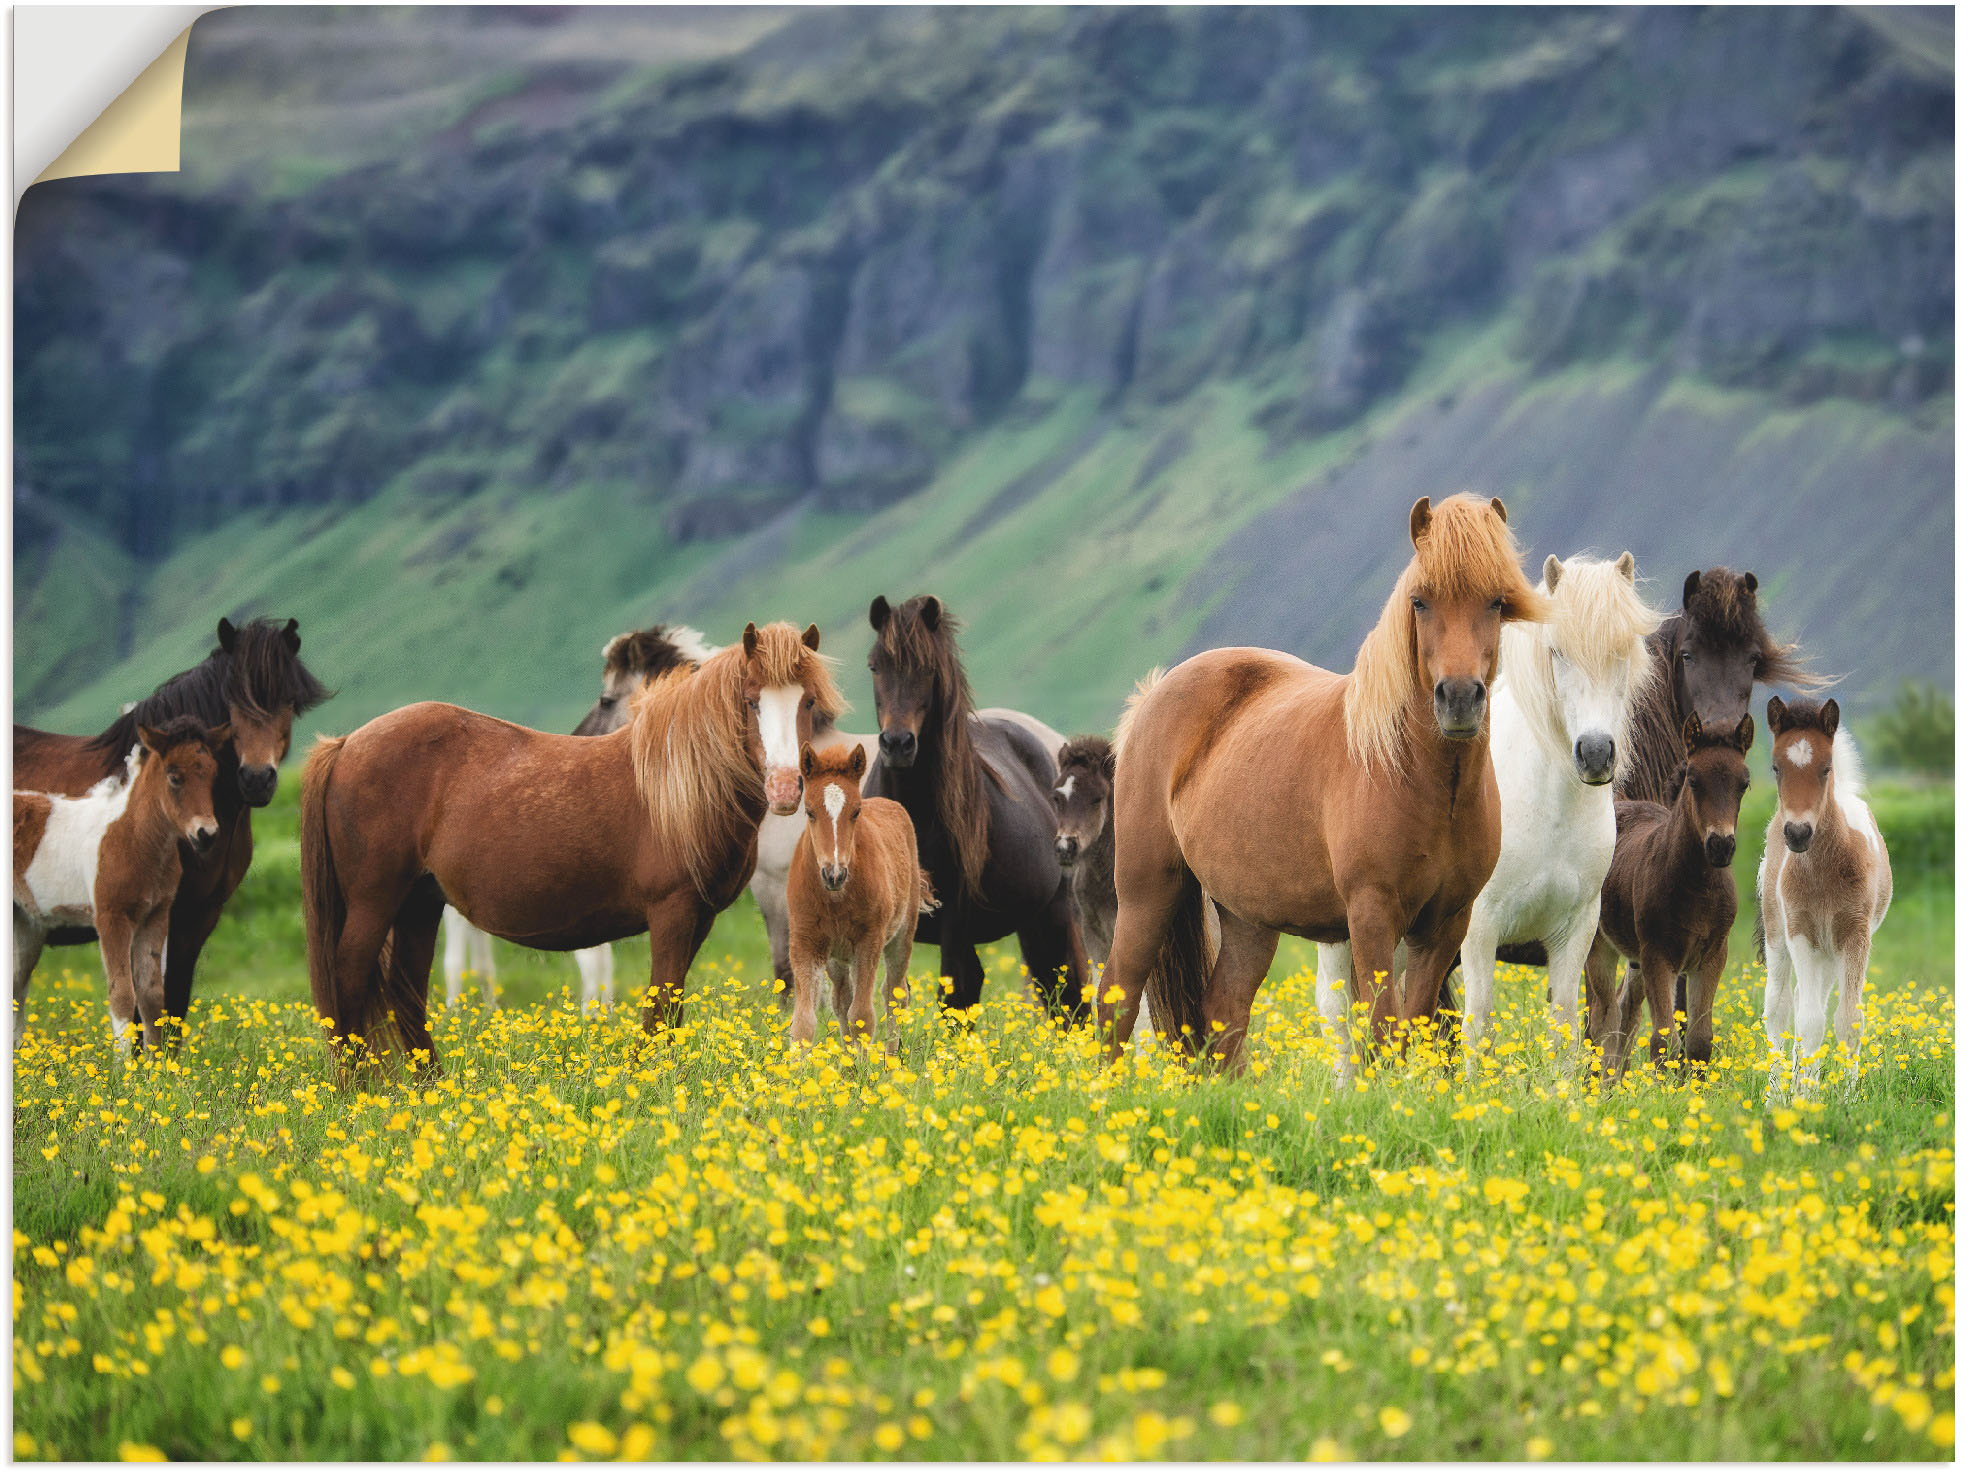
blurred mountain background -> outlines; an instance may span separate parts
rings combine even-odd
[[[818,619],[867,727],[866,604],[934,590],[969,623],[964,643],[979,694],[1072,729],[1108,727],[1139,673],[1213,643],[1268,643],[1344,669],[1404,558],[1408,502],[1465,488],[1504,496],[1529,553],[1632,550],[1667,606],[1690,569],[1723,562],[1758,573],[1768,614],[1864,710],[1913,677],[1953,689],[1953,18],[1947,10],[313,9],[242,7],[197,22],[186,69],[182,174],[53,181],[28,191],[15,224],[15,689],[17,718],[83,731],[206,651],[220,614],[298,616],[311,664],[342,693],[316,720],[340,731],[406,700],[440,698],[563,729],[592,699],[604,639],[663,616],[729,641],[747,619]]]

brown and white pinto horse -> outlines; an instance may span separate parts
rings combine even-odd
[[[274,797],[278,766],[288,755],[294,721],[331,695],[299,659],[301,641],[296,620],[255,619],[237,626],[222,617],[217,626],[217,645],[202,663],[169,679],[95,737],[50,733],[18,725],[14,726],[14,788],[78,797],[122,770],[143,726],[161,727],[176,716],[189,715],[209,726],[228,725],[232,741],[222,749],[215,796],[220,832],[208,849],[181,851],[183,871],[170,919],[171,941],[166,959],[164,1009],[169,1016],[183,1020],[188,1011],[198,959],[226,904],[249,868],[253,852],[251,809],[265,806]],[[91,927],[64,925],[45,937],[53,945],[84,944],[96,937]]]
[[[571,951],[649,931],[653,959],[642,1024],[653,1032],[677,1013],[688,968],[717,914],[741,892],[753,869],[759,824],[768,811],[796,811],[801,788],[798,754],[817,721],[837,714],[840,698],[819,647],[819,630],[778,623],[745,629],[742,639],[692,673],[674,672],[637,695],[628,725],[603,737],[550,736],[442,703],[419,703],[382,716],[347,737],[321,740],[309,757],[302,789],[301,864],[313,1001],[337,1037],[368,1034],[390,1011],[407,1054],[433,1053],[426,1019],[429,972],[441,911],[447,899],[478,928],[531,948]]]
[[[791,1041],[811,1044],[816,1034],[818,992],[823,977],[831,981],[833,1009],[846,1037],[870,1040],[875,1032],[874,994],[878,971],[882,973],[885,1015],[891,1019],[907,997],[907,975],[918,916],[936,908],[930,876],[919,867],[915,832],[906,811],[894,801],[860,795],[868,758],[862,746],[850,744],[821,753],[809,745],[802,750],[805,820],[797,843],[786,890],[793,969]],[[891,1025],[888,1043],[891,1052],[897,1043]]]
[[[1221,919],[1221,946],[1213,969],[1165,963],[1154,1009],[1171,1038],[1238,1068],[1253,1000],[1283,932],[1328,942],[1348,941],[1379,1039],[1396,1019],[1428,1015],[1500,850],[1499,799],[1487,749],[1487,700],[1505,620],[1543,618],[1546,602],[1523,574],[1501,502],[1458,495],[1433,508],[1425,497],[1411,508],[1409,530],[1415,552],[1348,675],[1337,675],[1277,651],[1231,647],[1193,656],[1139,696],[1121,723],[1114,797],[1118,915],[1097,1017],[1115,1058],[1133,1030],[1144,986],[1172,931],[1198,932],[1206,894]],[[1410,946],[1405,985],[1390,986],[1395,947],[1404,937]]]
[[[1777,1055],[1772,1064],[1771,1092],[1780,1096],[1790,1081],[1793,1043],[1800,1080],[1807,1090],[1817,1083],[1831,992],[1838,991],[1836,1034],[1849,1059],[1857,1059],[1863,1035],[1863,1000],[1872,939],[1890,905],[1894,885],[1886,847],[1864,795],[1864,775],[1850,730],[1841,727],[1838,702],[1785,701],[1773,695],[1767,709],[1778,795],[1759,869],[1757,942],[1768,969],[1764,1015],[1768,1038]]]

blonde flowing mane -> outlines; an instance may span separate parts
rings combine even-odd
[[[1547,617],[1548,603],[1524,576],[1515,539],[1493,505],[1472,495],[1456,494],[1434,506],[1416,543],[1415,555],[1394,586],[1377,623],[1363,641],[1345,689],[1344,714],[1349,752],[1354,761],[1369,768],[1397,766],[1407,737],[1406,713],[1423,685],[1416,657],[1412,598],[1504,600],[1503,619],[1537,621]]]
[[[807,647],[795,626],[780,621],[757,629],[754,653],[746,654],[744,640],[718,652],[696,669],[673,669],[650,683],[633,698],[629,729],[635,782],[659,842],[677,851],[699,892],[710,900],[723,864],[749,828],[755,830],[765,811],[764,781],[747,746],[746,688],[753,681],[761,688],[797,684],[814,699],[813,722],[836,720],[845,706],[831,674],[832,660]]]
[[[1126,701],[1111,744],[1117,761],[1123,749],[1138,709],[1144,699],[1165,676],[1166,670],[1158,665],[1138,680]]]
[[[1623,685],[1617,726],[1612,733],[1616,752],[1615,781],[1623,780],[1633,758],[1632,725],[1637,704],[1648,695],[1658,675],[1646,642],[1665,616],[1642,599],[1631,577],[1631,557],[1629,553],[1613,562],[1576,555],[1559,564],[1554,557],[1548,563],[1543,587],[1552,615],[1541,627],[1506,626],[1502,638],[1499,681],[1508,684],[1537,736],[1557,761],[1571,761],[1571,743],[1563,723],[1549,651],[1554,649],[1596,686]],[[1552,566],[1561,570],[1555,589],[1549,585]]]

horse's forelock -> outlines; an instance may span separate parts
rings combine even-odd
[[[1547,615],[1547,603],[1543,594],[1525,577],[1515,537],[1487,501],[1460,492],[1434,506],[1410,567],[1409,595],[1448,599],[1504,600],[1507,619],[1540,620]]]
[[[1704,570],[1684,602],[1684,624],[1692,624],[1705,642],[1744,649],[1757,655],[1756,679],[1759,683],[1811,690],[1826,688],[1832,682],[1810,670],[1796,644],[1780,644],[1765,624],[1755,592],[1743,575],[1725,566]]]
[[[300,716],[331,697],[332,692],[312,675],[288,641],[287,625],[268,618],[256,618],[238,626],[230,652],[215,648],[210,658],[222,662],[223,693],[228,704],[263,718],[287,706]]]
[[[758,627],[753,660],[761,686],[800,685],[815,701],[813,719],[816,725],[833,722],[848,707],[832,675],[836,660],[806,646],[800,632],[791,623],[777,622]],[[744,657],[742,643],[722,653],[736,652],[741,662]],[[718,655],[706,667],[716,663]]]

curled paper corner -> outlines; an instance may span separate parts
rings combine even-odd
[[[47,6],[22,6],[15,9],[15,185],[18,197],[32,183],[91,174],[174,171],[180,167],[180,131],[185,63],[192,25],[210,6],[80,7],[63,11]]]

